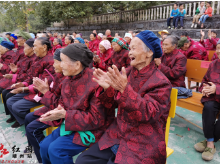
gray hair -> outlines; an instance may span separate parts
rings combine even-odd
[[[174,47],[175,44],[177,47],[178,43],[178,38],[177,37],[173,35],[170,35],[168,36],[163,40],[167,39],[171,39],[171,43]]]
[[[150,50],[150,48],[146,46],[146,45],[143,41],[142,43],[143,49],[145,52],[149,52]]]

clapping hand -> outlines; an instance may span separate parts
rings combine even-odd
[[[42,80],[36,77],[34,78],[33,79],[33,84],[35,89],[36,89],[43,94],[45,94],[48,90],[49,92],[49,86],[48,81],[45,77],[45,81]]]

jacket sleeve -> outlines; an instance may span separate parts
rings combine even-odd
[[[4,74],[6,74],[10,72],[10,67],[8,65],[13,62],[11,61],[13,60],[11,55],[7,55],[4,60],[3,65],[1,69],[1,73]]]
[[[199,88],[199,92],[202,92],[203,87],[203,83],[208,83],[209,81],[209,77],[207,76],[211,74],[210,73],[211,69],[210,69],[212,64],[212,62],[209,66],[208,70],[203,78],[203,79]]]
[[[200,38],[199,44],[200,42],[205,48],[205,41],[204,43],[205,39],[204,38],[202,42]]]
[[[161,80],[160,84],[156,86],[150,90],[145,93],[143,97],[138,93],[134,91],[130,84],[128,84],[125,90],[122,94],[118,92],[119,96],[115,97],[118,104],[118,113],[122,113],[119,111],[122,111],[127,114],[127,118],[126,115],[124,118],[126,122],[131,123],[135,123],[144,121],[148,121],[152,119],[155,121],[158,121],[161,115],[169,112],[170,102],[170,95],[172,87],[168,82],[163,82],[163,80]]]
[[[105,122],[106,114],[104,106],[101,103],[97,97],[93,96],[90,100],[90,107],[87,111],[75,110],[67,110],[65,118],[65,130],[68,131],[89,131],[96,130],[101,127],[104,126]]]
[[[174,8],[171,12],[170,17],[175,16],[173,14]]]
[[[197,16],[200,12],[199,7],[198,7],[195,13]]]
[[[185,74],[186,72],[186,65],[187,59],[184,57],[180,57],[182,58],[178,58],[176,62],[174,67],[172,68],[171,68],[167,66],[165,66],[162,62],[159,66],[158,69],[160,69],[163,74],[169,79],[176,79],[181,76]]]

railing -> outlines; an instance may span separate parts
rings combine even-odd
[[[85,25],[98,24],[115,23],[132,22],[141,21],[156,20],[165,19],[169,18],[171,12],[173,8],[174,3],[170,3],[172,4],[168,4],[151,7],[146,9],[136,10],[125,11],[121,12],[109,13],[100,15],[96,15],[89,17],[78,19],[70,19],[65,21],[65,24],[69,26],[78,25]],[[201,2],[188,1],[186,2],[182,2],[186,11],[186,15],[189,16],[194,16],[196,10],[200,3]],[[213,16],[220,13],[220,1],[212,1]]]

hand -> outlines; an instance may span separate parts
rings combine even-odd
[[[0,63],[0,71],[2,69],[3,65],[4,64]]]
[[[49,92],[49,86],[48,81],[45,77],[45,81],[42,80],[36,77],[37,78],[33,78],[33,84],[35,89],[36,89],[43,94],[45,94],[48,90]]]
[[[9,93],[18,94],[19,93],[23,93],[23,88],[25,87],[19,87],[21,88],[14,89]]]
[[[104,90],[108,89],[110,86],[106,81],[107,80],[111,81],[112,80],[108,77],[107,73],[98,68],[99,69],[95,69],[93,73],[93,74],[95,78],[93,78],[94,81],[98,83],[101,87],[103,87]]]
[[[18,69],[16,65],[12,63],[11,62],[9,66],[10,68],[13,73],[17,72],[17,68]]]
[[[206,36],[205,35],[205,32],[204,32],[201,30],[200,32],[202,37]]]
[[[208,34],[209,39],[213,38],[211,36],[211,29],[209,29]]]
[[[99,57],[100,56],[95,56],[94,55],[93,60],[95,63],[100,63],[101,61]]]
[[[24,87],[24,84],[21,82],[14,84],[10,87],[12,88],[15,88]]]
[[[204,85],[202,92],[204,94],[208,97],[209,95],[217,93],[216,92],[216,85],[214,83],[210,82],[207,82],[212,86],[202,84]]]
[[[57,120],[63,118],[65,118],[66,114],[66,110],[62,107],[61,107],[59,104],[57,108],[46,113],[42,115],[41,116],[39,119],[41,122],[44,121],[52,121]]]
[[[171,16],[171,18],[174,18],[174,16]]]
[[[161,63],[161,59],[159,58],[155,58],[154,61],[157,66],[159,66]]]
[[[97,53],[97,51],[92,52],[96,55]]]
[[[3,75],[4,78],[11,79],[13,78],[13,74],[7,74]]]
[[[118,68],[114,65],[113,64],[111,69],[109,66],[108,71],[110,72],[107,72],[108,77],[112,80],[111,81],[107,80],[105,81],[116,90],[121,91],[119,92],[123,93],[126,87],[128,82],[125,68],[123,66],[122,69],[122,75],[119,71]]]

